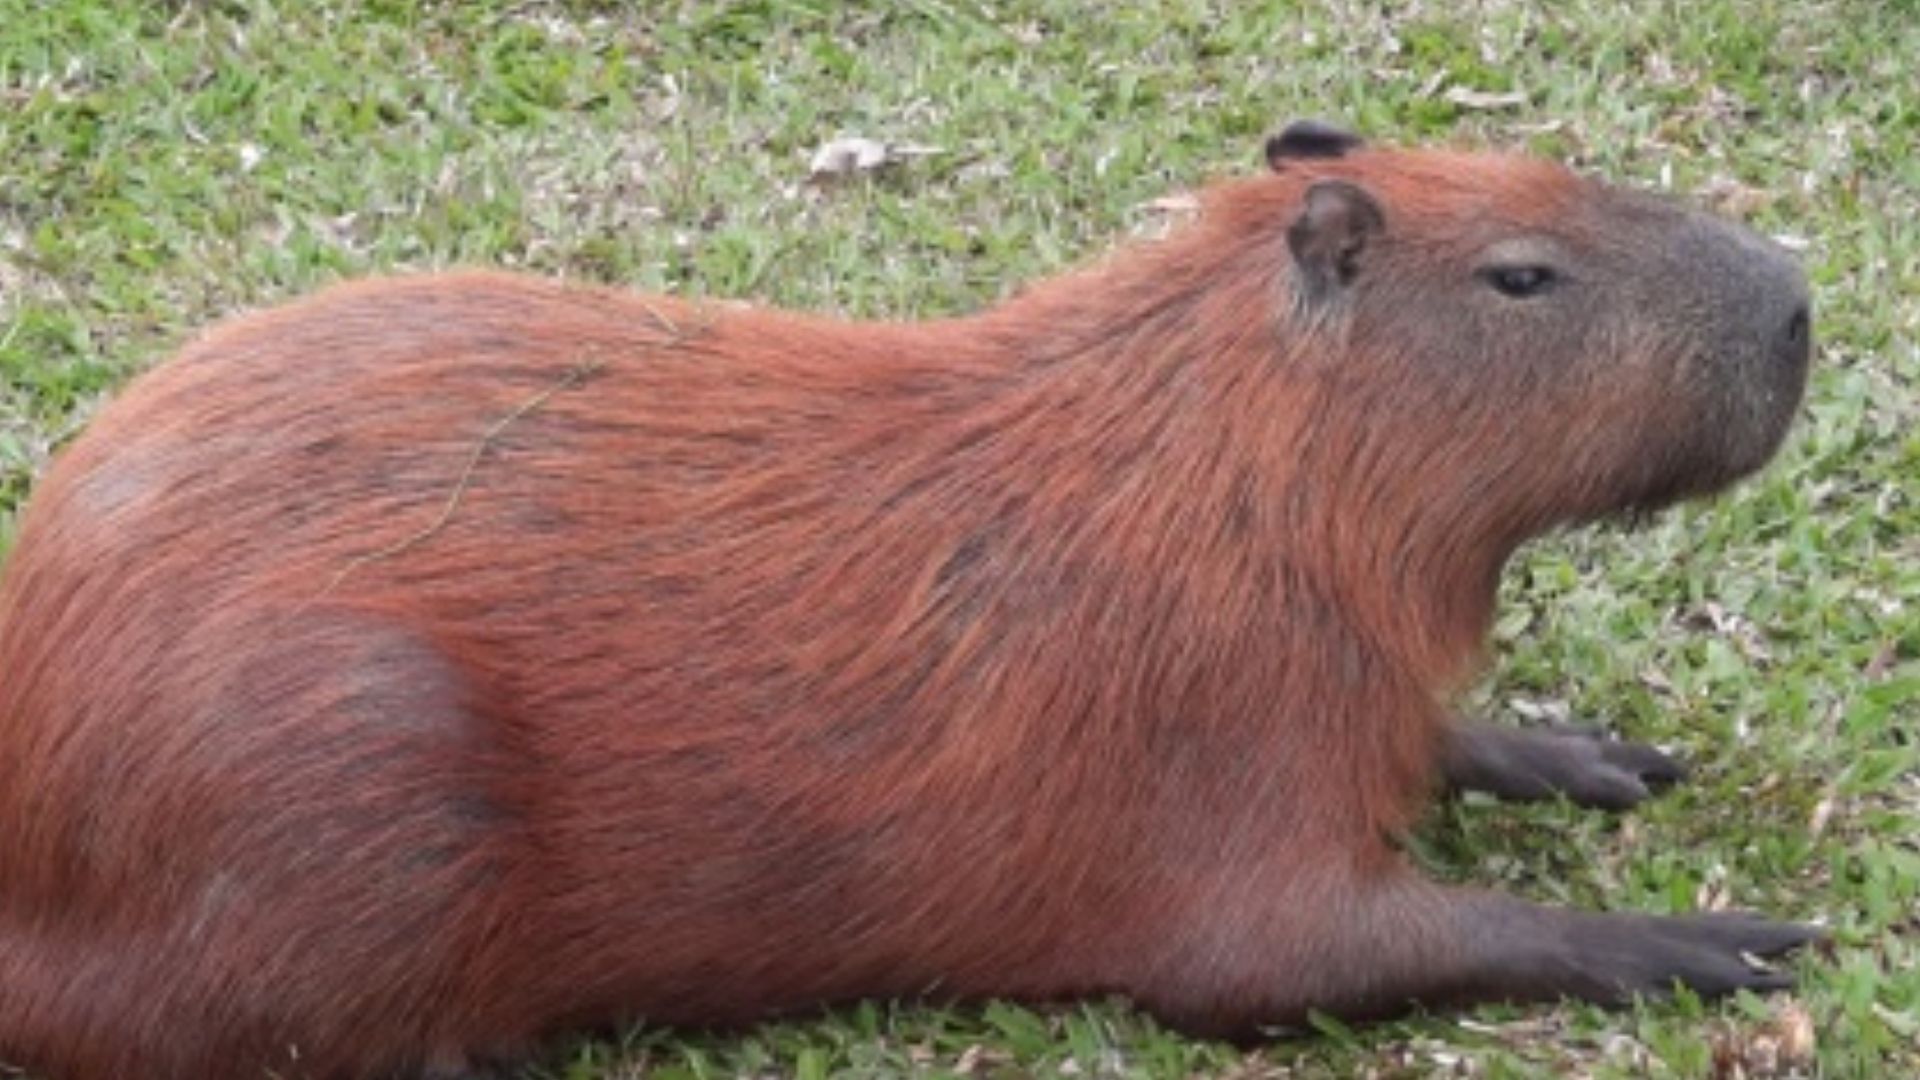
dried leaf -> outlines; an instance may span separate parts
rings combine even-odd
[[[816,181],[874,171],[910,158],[942,153],[941,148],[914,144],[890,144],[859,136],[849,136],[829,140],[816,149],[809,162],[809,176]]]
[[[1480,91],[1465,87],[1455,86],[1448,89],[1443,96],[1444,100],[1464,109],[1479,110],[1493,110],[1520,107],[1528,103],[1529,97],[1524,91],[1496,92]]]
[[[860,171],[871,171],[885,165],[889,160],[885,143],[860,137],[848,137],[830,140],[817,148],[809,163],[809,175],[816,179],[848,175]]]
[[[1185,192],[1178,192],[1153,199],[1142,204],[1142,208],[1152,212],[1175,215],[1179,215],[1197,213],[1200,209],[1200,202],[1195,195]]]
[[[1816,804],[1810,816],[1808,824],[1808,830],[1810,838],[1817,838],[1823,834],[1830,820],[1835,807],[1833,795],[1829,794],[1820,799]]]
[[[1788,1002],[1777,1008],[1769,1019],[1755,1027],[1725,1029],[1713,1039],[1711,1076],[1718,1080],[1761,1080],[1765,1078],[1800,1075],[1813,1063],[1817,1045],[1811,1015],[1798,1003]]]
[[[1778,1041],[1781,1063],[1791,1068],[1811,1066],[1816,1050],[1816,1037],[1813,1020],[1808,1010],[1796,1002],[1787,1002],[1779,1009],[1770,1025]]]
[[[1180,226],[1197,218],[1201,211],[1201,205],[1197,197],[1190,193],[1176,192],[1147,201],[1136,208],[1147,215],[1141,225],[1135,229],[1136,235],[1153,239],[1162,239]]]

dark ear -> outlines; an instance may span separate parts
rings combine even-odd
[[[1288,229],[1287,239],[1302,286],[1302,299],[1320,300],[1351,284],[1358,273],[1361,252],[1385,227],[1384,215],[1375,199],[1361,187],[1343,180],[1325,180],[1314,183],[1306,192],[1302,212]]]
[[[1302,120],[1291,123],[1279,134],[1270,138],[1265,145],[1266,158],[1271,168],[1277,171],[1282,170],[1288,160],[1312,158],[1337,158],[1363,145],[1363,140],[1356,135],[1336,126],[1315,120]]]

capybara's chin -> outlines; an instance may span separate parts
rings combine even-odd
[[[1808,939],[1791,923],[1592,914],[1427,882],[1392,846],[1436,783],[1621,809],[1681,771],[1652,748],[1454,722],[1442,702],[1473,671],[1504,560],[1529,535],[1721,487],[1773,453],[1801,395],[1810,346],[1805,283],[1790,258],[1742,229],[1527,158],[1371,147],[1339,128],[1303,122],[1268,143],[1269,170],[1207,190],[1197,222],[964,319],[874,325],[477,273],[362,281],[221,325],[132,383],[56,461],[32,495],[0,591],[0,1056],[62,1080],[366,1080],[510,1055],[555,1030],[635,1019],[705,1026],[877,995],[1039,1000],[1119,992],[1188,1032],[1240,1036],[1322,1013],[1367,1018],[1419,1004],[1768,989],[1786,978],[1745,964]]]

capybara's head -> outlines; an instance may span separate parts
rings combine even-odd
[[[1302,347],[1301,362],[1361,362],[1369,368],[1348,394],[1371,428],[1396,424],[1438,471],[1495,501],[1523,527],[1656,509],[1682,497],[1715,490],[1760,466],[1779,445],[1801,398],[1810,357],[1809,295],[1804,275],[1789,251],[1739,226],[1655,196],[1618,189],[1544,160],[1503,156],[1372,148],[1338,128],[1307,122],[1292,125],[1266,145],[1274,175],[1260,182],[1285,204],[1290,320],[1301,341],[1341,339],[1341,348]]]

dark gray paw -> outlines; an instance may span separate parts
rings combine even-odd
[[[1581,806],[1624,811],[1651,796],[1654,791],[1686,778],[1684,765],[1650,745],[1612,739],[1595,729],[1566,725],[1529,728],[1514,728],[1485,724],[1460,724],[1453,731],[1445,760],[1446,777],[1455,787],[1484,791],[1506,800],[1533,801],[1563,797]]]
[[[1566,962],[1576,971],[1568,986],[1574,996],[1612,1005],[1636,997],[1659,998],[1669,996],[1681,985],[1704,997],[1726,996],[1741,990],[1760,992],[1790,989],[1795,981],[1793,974],[1754,962],[1787,953],[1824,937],[1824,931],[1810,925],[1770,920],[1744,913],[1675,917],[1637,916],[1590,916],[1577,923],[1568,934]]]

